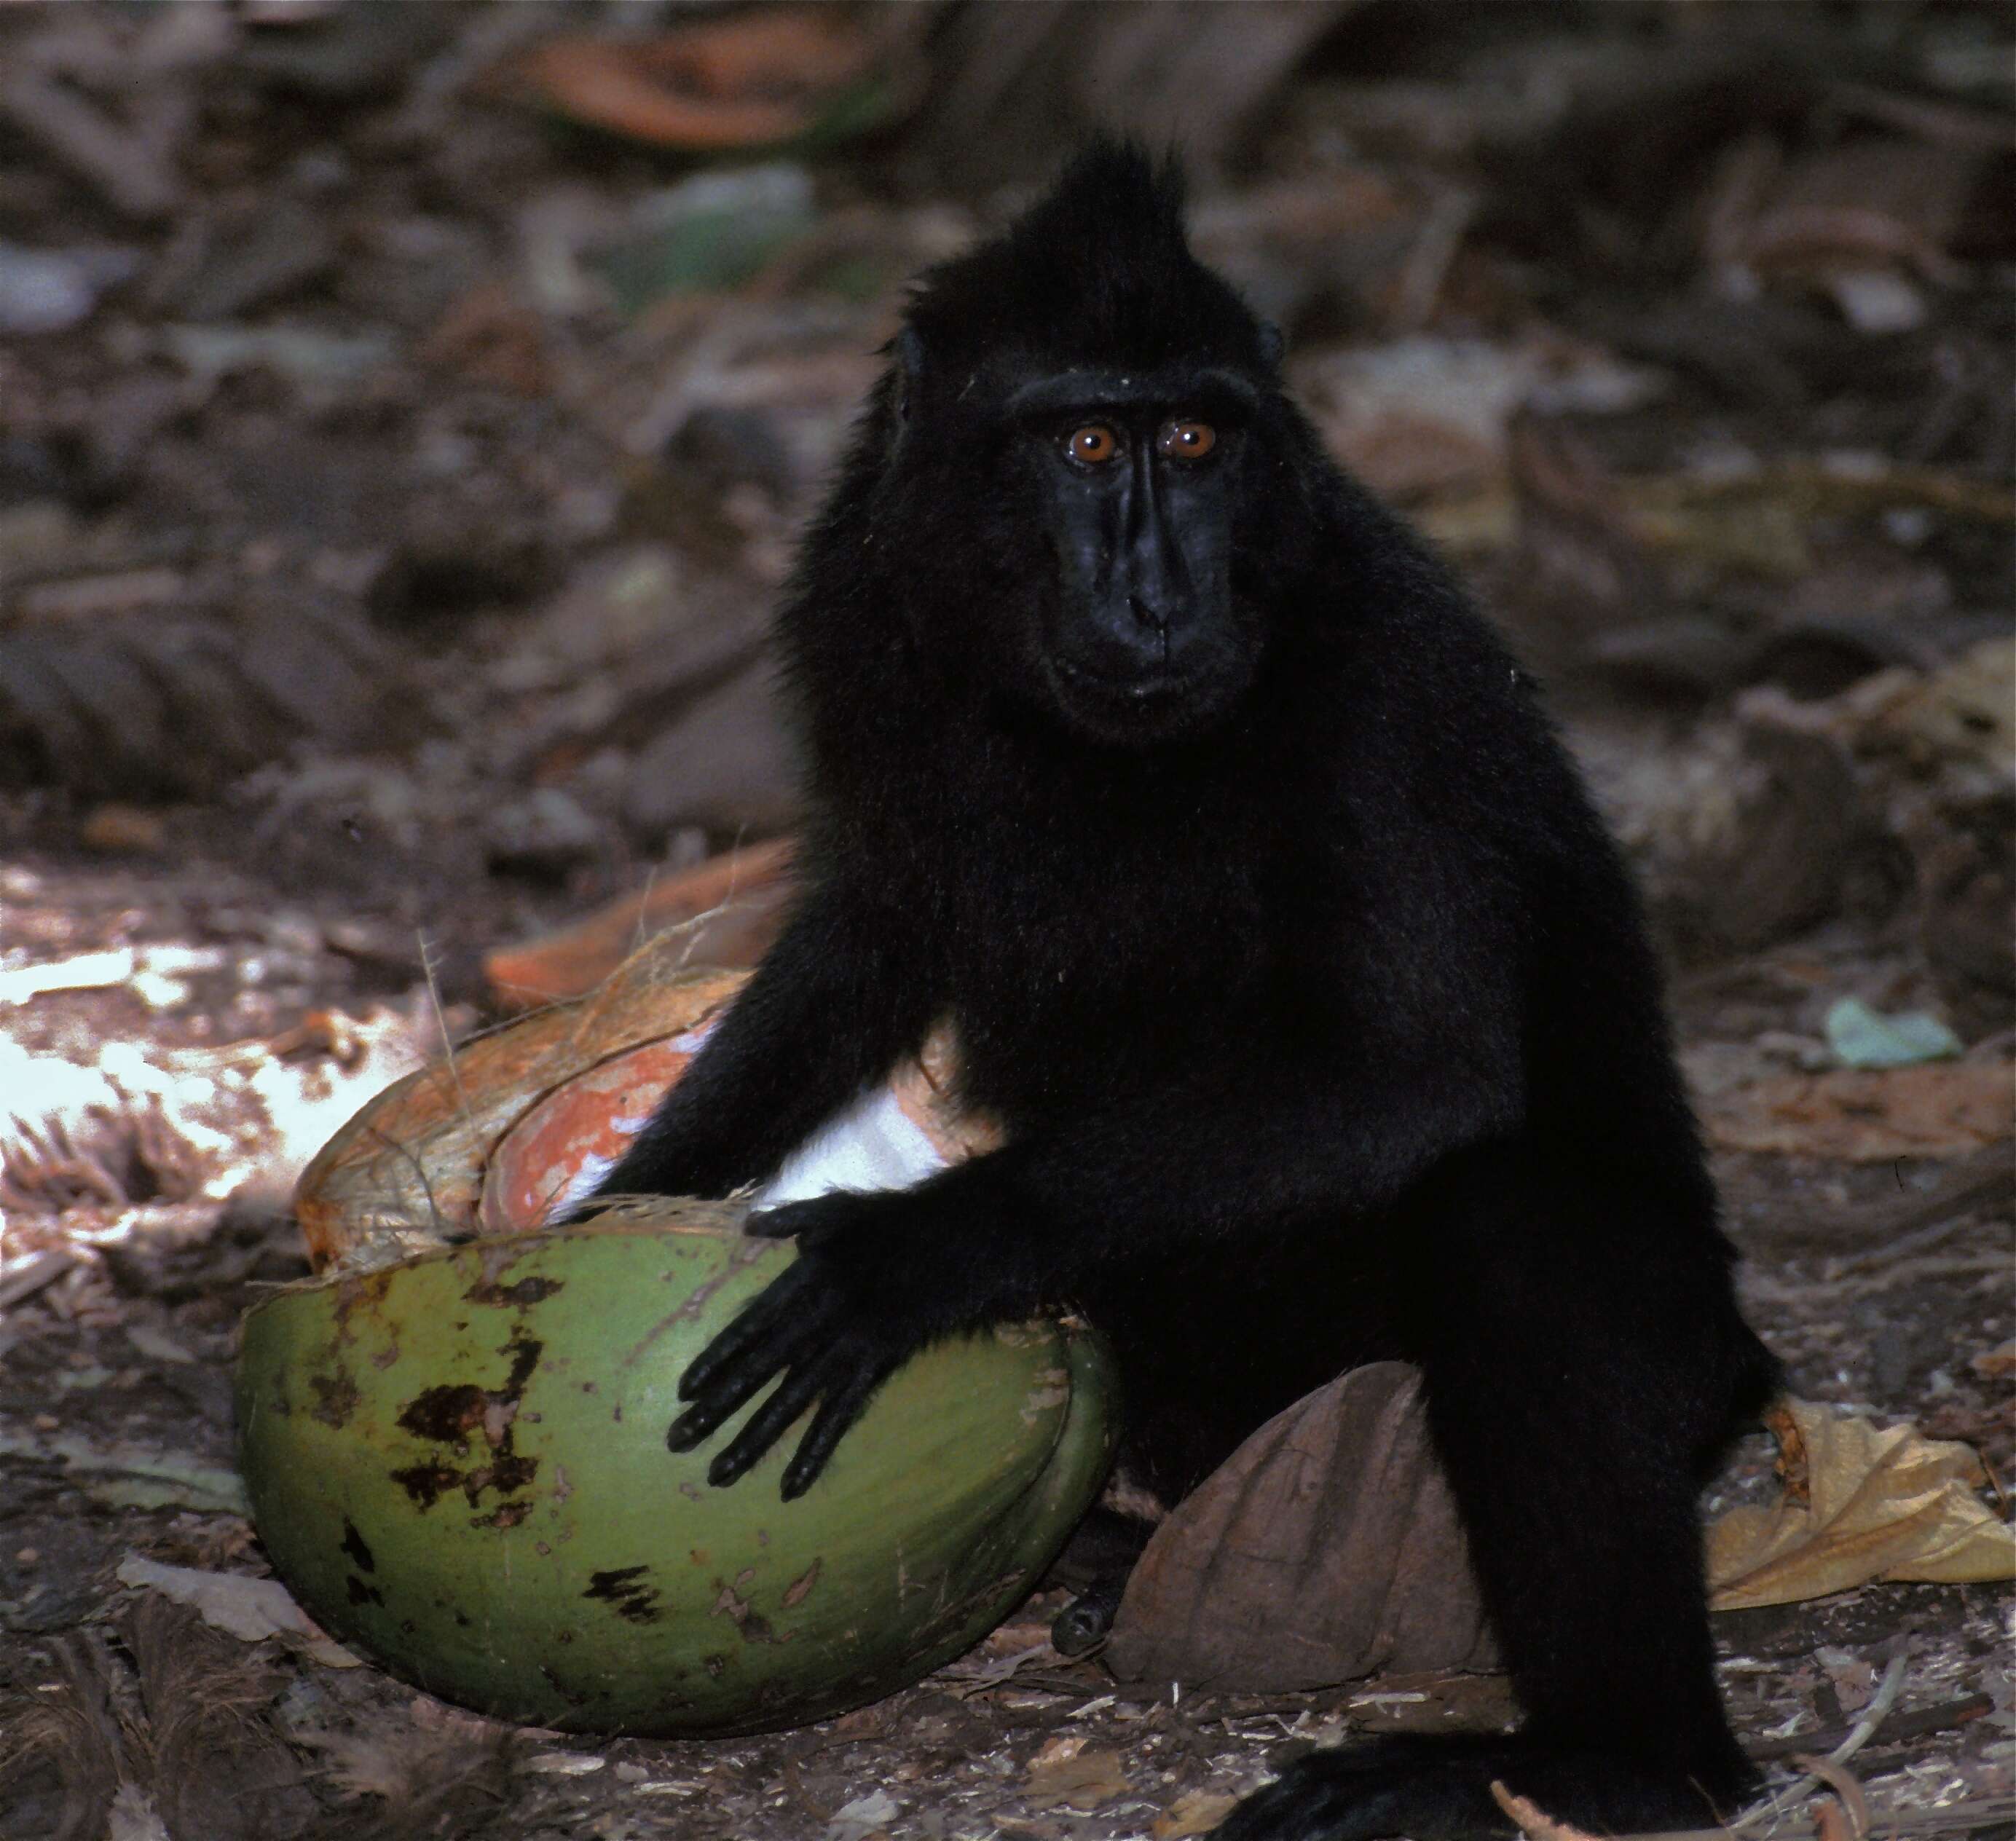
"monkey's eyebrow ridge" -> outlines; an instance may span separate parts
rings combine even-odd
[[[1064,372],[1035,379],[1012,393],[1006,404],[1006,412],[1017,418],[1054,414],[1075,410],[1137,406],[1202,408],[1221,402],[1245,408],[1258,408],[1262,396],[1251,381],[1233,372],[1215,369],[1189,369],[1125,374],[1110,370],[1083,369]]]

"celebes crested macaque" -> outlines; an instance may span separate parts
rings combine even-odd
[[[1351,1366],[1384,1357],[1416,1363],[1490,1616],[1525,1715],[1517,1736],[1373,1742],[1304,1757],[1224,1823],[1227,1841],[1508,1834],[1493,1778],[1586,1830],[1701,1827],[1751,1787],[1712,1677],[1694,1498],[1706,1465],[1773,1384],[1775,1364],[1739,1316],[1709,1177],[1674,1063],[1654,962],[1631,884],[1529,682],[1442,565],[1329,458],[1282,383],[1280,338],[1187,248],[1177,177],[1126,146],[1096,144],[1007,233],[924,277],[781,609],[776,631],[809,762],[801,892],[781,939],[603,1189],[718,1196],[756,1180],[948,1019],[962,1049],[965,1096],[1004,1122],[1005,1145],[905,1190],[791,1202],[757,1217],[757,1232],[797,1237],[801,1257],[692,1365],[671,1442],[692,1447],[776,1383],[711,1466],[726,1486],[803,1418],[784,1493],[808,1487],[880,1382],[932,1339],[1067,1307],[1097,1323],[1119,1354],[1129,1407],[1123,1462],[1167,1500],[1180,1498],[1265,1419]]]

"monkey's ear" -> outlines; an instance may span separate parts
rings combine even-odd
[[[1263,362],[1271,368],[1279,364],[1285,350],[1284,336],[1280,327],[1269,319],[1259,322],[1258,330],[1260,354]]]
[[[899,424],[908,419],[913,400],[921,380],[924,358],[923,340],[915,327],[905,324],[891,342],[890,349],[895,363],[897,379],[896,414]]]

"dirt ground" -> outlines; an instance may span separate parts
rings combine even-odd
[[[738,843],[789,833],[792,793],[769,700],[761,621],[910,273],[997,218],[1014,191],[934,185],[927,129],[952,34],[876,41],[916,117],[701,167],[679,144],[576,119],[514,60],[550,41],[625,47],[690,23],[678,6],[307,6],[0,8],[0,1838],[317,1837],[630,1841],[1175,1840],[1309,1745],[1509,1714],[1495,1677],[1372,1680],[1294,1697],[1135,1692],[1045,1648],[1053,1589],[962,1662],[887,1701],[797,1731],[714,1742],[600,1742],[497,1726],[301,1639],[222,1629],[133,1575],[133,1559],[253,1579],[268,1570],[232,1469],[234,1337],[248,1300],[308,1269],[287,1196],[299,1164],[372,1091],[508,1009],[484,962]],[[1774,7],[1769,56],[1745,54],[1728,8],[1482,9],[1453,33],[1384,0],[1301,48],[1204,177],[1198,239],[1292,334],[1294,379],[1341,455],[1424,523],[1536,663],[1644,882],[1754,1321],[1789,1368],[1791,1391],[1975,1447],[1983,1501],[2007,1523],[2016,1484],[2016,1147],[2010,479],[2016,445],[2016,246],[1980,205],[2016,172],[2007,19],[1968,5]],[[1716,1619],[1723,1683],[1741,1737],[1784,1785],[1877,1710],[1850,1764],[1868,1811],[1793,1806],[1746,1834],[2016,1836],[2010,1587],[1884,1584]],[[772,240],[722,267],[717,205],[678,189],[699,174]],[[1936,1034],[1888,1058],[1856,1046],[1848,999]],[[1763,1437],[1740,1448],[1708,1508],[1765,1487]]]

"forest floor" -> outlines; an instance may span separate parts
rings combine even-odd
[[[171,1645],[146,1641],[147,1599],[117,1577],[128,1556],[232,1575],[265,1571],[255,1535],[230,1496],[235,1326],[261,1285],[307,1272],[283,1194],[254,1185],[228,1203],[176,1199],[174,1173],[150,1196],[145,1141],[129,1135],[130,1164],[75,1147],[135,1194],[93,1196],[13,1232],[0,1368],[0,1690],[13,1693],[14,1739],[28,1731],[27,1696],[110,1710],[103,1750],[46,1753],[1,1804],[0,1833],[56,1834],[59,1758],[81,1785],[139,1785],[180,1835],[446,1836],[742,1841],[1024,1836],[1085,1841],[1186,1835],[1301,1747],[1354,1730],[1432,1729],[1445,1719],[1503,1717],[1495,1677],[1373,1680],[1314,1695],[1136,1697],[1092,1660],[1072,1664],[1041,1648],[1061,1591],[1034,1601],[974,1660],[1037,1652],[992,1684],[970,1665],[845,1717],[769,1738],[675,1744],[524,1732],[463,1713],[378,1673],[207,1631],[189,1618]],[[2007,1142],[1971,1156],[1867,1161],[1725,1150],[1715,1160],[1753,1321],[1788,1364],[1792,1392],[1975,1443],[1999,1479],[2016,1474],[2009,1392],[2011,1231]],[[254,1045],[303,1073],[300,1116],[279,1123],[312,1139],[385,1076],[331,1019],[398,1017],[393,1042],[426,1048],[434,1016],[423,990],[360,1000],[351,962],[309,944],[369,912],[283,894],[248,859],[112,868],[39,854],[13,865],[0,948],[32,942],[51,959],[128,951],[156,965],[208,951],[242,916],[226,967],[185,976],[197,988],[156,1010],[130,987],[47,992],[15,1026],[44,1053],[111,1043],[168,1069],[216,1044]],[[1866,1746],[1852,1760],[1884,1834],[2007,1833],[2011,1764],[2011,1591],[1996,1585],[1874,1584],[1820,1601],[1718,1616],[1723,1684],[1744,1743],[1780,1760],[1842,1738],[1895,1655],[1909,1656],[1898,1715],[1947,1709],[1953,1725]],[[1797,1029],[1813,991],[1881,981],[1887,957],[1868,937],[1841,929],[1729,962],[1679,985],[1682,1041],[1697,1054]],[[178,1724],[169,1709],[188,1694],[249,1703],[249,1718]],[[310,962],[260,977],[253,961],[290,954]],[[24,1262],[53,1253],[64,1260],[51,1278]],[[246,998],[273,1005],[248,1031]]]
[[[1125,1840],[1192,1836],[1298,1750],[1346,1735],[1505,1717],[1495,1677],[1367,1681],[1302,1695],[1139,1695],[1041,1646],[1059,1591],[1027,1605],[970,1661],[843,1718],[755,1739],[599,1742],[486,1722],[322,1649],[218,1628],[143,1583],[133,1559],[247,1580],[268,1572],[234,1475],[231,1375],[239,1314],[261,1287],[308,1271],[287,1195],[301,1162],[373,1091],[506,1010],[484,960],[792,820],[762,653],[761,619],[911,271],[959,245],[996,207],[898,185],[870,150],[730,181],[729,215],[775,214],[775,236],[740,269],[715,270],[664,150],[577,138],[450,79],[489,41],[436,22],[407,49],[314,23],[424,9],[314,8],[297,24],[139,29],[114,9],[15,9],[0,42],[104,106],[114,54],[179,163],[169,189],[1,96],[0,321],[0,1837],[651,1841]],[[1234,185],[1206,192],[1199,238],[1295,335],[1294,379],[1340,453],[1423,522],[1558,690],[1565,726],[1645,883],[1753,1322],[1787,1365],[1791,1392],[1975,1447],[1984,1501],[2007,1522],[2016,1464],[2016,1133],[2008,958],[2011,253],[1969,230],[1964,201],[2008,138],[2003,105],[1859,90],[1819,52],[1702,115],[1676,92],[1507,128],[1526,164],[1455,133],[1505,100],[1467,69],[1414,74],[1322,64],[1298,77]],[[1872,1813],[1837,1834],[2016,1835],[2015,1602],[2007,1584],[1888,1584],[1716,1618],[1722,1680],[1742,1740],[1789,1783],[1791,1755],[1832,1749],[1889,1681],[1885,1722],[1852,1757]],[[1798,271],[1768,216],[1856,179],[1864,133],[1928,175],[1806,226],[1862,245]],[[1843,1002],[1946,1033],[1872,1066]],[[1517,52],[1575,81],[1617,48],[1531,30]],[[1906,49],[1946,71],[1980,49],[1935,7]],[[1555,246],[1520,201],[1575,195],[1575,233]],[[1733,1458],[1725,1496],[1767,1465],[1757,1439]],[[1756,1833],[1814,1833],[1808,1797]]]

